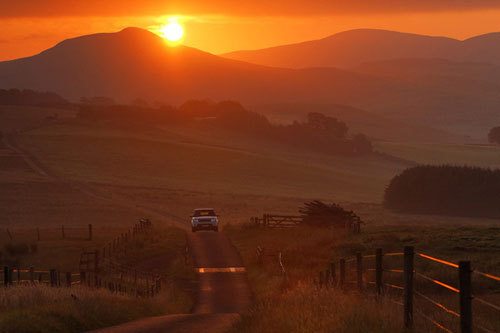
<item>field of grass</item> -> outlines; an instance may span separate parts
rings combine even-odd
[[[373,332],[402,331],[401,309],[396,305],[386,305],[384,299],[377,303],[369,296],[359,297],[350,293],[345,294],[334,291],[318,291],[313,280],[318,278],[318,273],[326,269],[331,262],[338,263],[339,258],[352,258],[357,251],[366,254],[374,254],[376,248],[383,248],[384,252],[401,252],[405,245],[413,245],[416,251],[450,261],[471,260],[473,268],[500,276],[500,247],[498,243],[500,229],[498,225],[473,226],[421,225],[394,226],[370,224],[364,227],[360,235],[348,234],[303,226],[284,230],[269,230],[241,225],[227,227],[226,231],[235,245],[239,249],[248,268],[249,280],[256,297],[256,305],[247,313],[235,331],[258,332],[268,324],[279,332],[329,332],[333,331],[350,332],[362,332],[373,325]],[[458,274],[456,270],[416,257],[416,270],[457,287]],[[458,311],[457,297],[429,283],[419,280],[416,287],[452,309]],[[255,250],[258,245],[272,251],[281,250],[289,281],[284,283],[274,259],[267,259],[262,266],[256,261]],[[474,293],[500,304],[500,284],[475,277],[473,281]],[[494,330],[500,328],[500,323],[493,314],[479,304],[475,306],[475,319]],[[437,311],[419,298],[416,304],[423,311],[436,316],[435,320],[455,329],[457,322],[444,313]],[[402,269],[402,257],[385,257],[384,262],[386,268]],[[402,285],[401,277],[387,273],[383,276],[386,282]],[[416,324],[418,331],[433,331],[426,321],[419,318]],[[305,312],[316,312],[321,320],[299,315],[300,309]],[[346,280],[354,280],[353,267],[348,266]],[[374,280],[372,273],[366,272],[365,279]],[[374,266],[373,262],[366,260],[365,267]],[[276,325],[271,323],[276,318]],[[358,318],[354,324],[353,317]]]
[[[429,164],[433,165],[440,164],[448,164],[461,166],[465,165],[496,168],[500,168],[500,147],[493,145],[472,145],[421,143],[406,143],[384,142],[375,142],[375,150],[406,160],[413,161],[422,164]]]
[[[119,185],[150,187],[218,193],[308,198],[332,198],[353,201],[381,202],[384,187],[393,176],[406,165],[376,156],[354,158],[312,153],[277,145],[263,145],[259,142],[250,143],[243,140],[213,139],[198,132],[195,137],[186,129],[187,134],[174,131],[131,131],[94,128],[90,125],[66,123],[29,132],[19,138],[22,145],[55,171],[69,178],[81,181]]]
[[[153,298],[139,298],[115,294],[103,289],[95,290],[80,287],[68,288],[52,288],[44,286],[31,287],[27,286],[3,288],[0,292],[0,332],[81,332],[114,325],[147,316],[161,315],[173,313],[188,313],[192,305],[192,301],[186,294],[171,286],[165,286],[162,290],[161,294]]]

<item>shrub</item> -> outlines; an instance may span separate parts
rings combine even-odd
[[[480,168],[451,166],[446,165],[442,166],[418,166],[407,169],[392,179],[385,192],[384,206],[388,208],[399,212],[464,216],[493,217],[500,217],[500,206],[497,201],[500,196],[500,170],[495,170]]]
[[[493,143],[500,144],[500,127],[495,127],[491,129],[488,135],[488,139],[490,143]]]
[[[303,223],[314,226],[331,226],[341,228],[345,227],[345,225],[360,221],[360,218],[352,211],[347,211],[339,205],[334,203],[330,204],[326,204],[320,201],[316,200],[304,204],[304,207],[300,208],[299,212],[303,215]]]

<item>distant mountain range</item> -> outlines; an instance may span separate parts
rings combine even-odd
[[[390,50],[383,50],[396,39],[401,41],[399,53],[393,53],[396,58],[410,53],[415,57],[425,53],[434,57],[460,41],[444,38],[434,38],[395,33],[371,31],[378,37],[378,44],[369,39],[372,51],[363,44],[362,31],[346,32],[342,38],[344,47],[339,58],[349,64],[349,70],[330,67],[316,67],[290,70],[285,59],[277,68],[225,58],[183,46],[169,47],[163,39],[148,31],[136,28],[128,28],[118,33],[96,34],[67,40],[35,56],[0,63],[0,88],[14,88],[53,91],[74,102],[83,96],[109,96],[121,102],[129,102],[137,98],[165,103],[178,104],[189,99],[210,98],[217,100],[233,99],[248,105],[276,104],[321,105],[336,104],[381,115],[378,121],[390,117],[396,119],[399,124],[406,122],[421,130],[419,137],[425,137],[425,126],[484,138],[488,129],[499,122],[500,94],[496,91],[496,77],[487,80],[477,76],[481,73],[489,75],[497,70],[495,65],[489,68],[450,61],[443,65],[418,59],[413,61],[423,69],[411,71],[417,65],[399,62],[387,63],[380,54],[390,54]],[[318,49],[312,53],[303,53],[303,59],[315,57],[324,61],[330,57]],[[407,37],[418,42],[411,52]],[[455,76],[455,68],[459,68],[463,76]],[[403,67],[409,75],[400,72],[398,66]],[[386,35],[391,37],[392,42],[384,41]],[[349,62],[349,44],[353,60]],[[350,34],[357,37],[348,42]],[[289,57],[294,59],[294,52],[289,52]],[[304,113],[314,109],[305,107]],[[422,76],[424,69],[430,74]],[[421,48],[421,53],[414,53]]]
[[[358,29],[339,33],[322,39],[287,45],[279,46],[257,50],[239,51],[223,54],[224,57],[268,66],[292,68],[323,67],[332,67],[348,69],[352,69],[366,62],[382,61],[405,58],[437,58],[446,59],[458,62],[474,62],[496,64],[500,64],[500,33],[492,33],[478,36],[462,41],[445,37],[436,37],[382,30],[368,29]]]

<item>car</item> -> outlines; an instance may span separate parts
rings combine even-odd
[[[218,226],[219,222],[218,220],[218,216],[213,208],[198,208],[193,210],[193,214],[191,217],[192,232],[195,232],[199,230],[212,230],[218,233]]]

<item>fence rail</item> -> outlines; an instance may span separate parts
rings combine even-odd
[[[283,215],[267,214],[263,214],[262,218],[258,217],[250,217],[250,225],[260,226],[268,228],[285,228],[294,227],[298,226],[303,223],[304,216],[292,215]],[[356,220],[347,222],[345,223],[344,228],[349,231],[355,233],[361,233],[361,223],[363,223],[358,217]]]
[[[101,249],[82,249],[79,265],[79,272],[62,272],[55,269],[36,269],[32,267],[27,268],[3,266],[2,283],[7,287],[18,285],[38,285],[43,284],[53,287],[70,287],[78,285],[94,288],[106,288],[113,292],[130,294],[143,297],[154,296],[160,292],[164,278],[159,275],[137,270],[133,267],[120,263],[115,259],[118,254],[126,253],[131,240],[137,236],[149,233],[153,227],[150,219],[142,219],[127,232],[115,238]],[[88,225],[88,237],[92,240],[92,224]],[[62,235],[68,230],[63,228]]]
[[[478,302],[492,310],[500,311],[500,306],[473,294],[471,277],[473,273],[493,281],[500,282],[500,277],[471,269],[471,263],[467,261],[461,261],[457,264],[422,253],[415,253],[413,247],[407,245],[402,252],[388,253],[384,254],[382,249],[377,249],[375,254],[363,255],[358,252],[354,258],[341,258],[338,263],[340,276],[336,276],[336,269],[337,263],[332,262],[326,270],[318,273],[319,277],[317,281],[319,287],[330,286],[347,289],[354,285],[359,292],[363,292],[366,287],[374,286],[377,295],[394,295],[388,291],[393,290],[399,299],[389,299],[403,307],[403,315],[405,327],[409,329],[413,327],[414,313],[432,323],[437,329],[447,332],[454,332],[445,324],[437,321],[419,309],[415,309],[413,301],[415,296],[433,306],[434,309],[442,311],[450,316],[450,320],[454,319],[458,321],[457,325],[462,333],[471,333],[474,327],[487,333],[495,331],[486,327],[485,323],[477,324],[473,322],[473,316],[472,307],[474,302]],[[414,265],[415,257],[440,264],[456,270],[458,288],[420,272]],[[415,288],[415,279],[425,281],[458,295],[458,312],[438,300],[427,295],[422,291]],[[385,268],[383,259],[385,256],[390,257],[403,256],[403,269]],[[402,286],[390,281],[384,281],[384,273],[403,273]],[[364,259],[369,260],[375,259],[375,266],[363,268]],[[365,272],[375,273],[375,280],[370,280],[365,276]],[[356,280],[347,280],[349,273],[355,273]],[[347,269],[346,264],[355,264],[355,269]]]
[[[92,223],[85,226],[71,226],[61,225],[61,227],[47,228],[7,228],[2,232],[0,232],[1,237],[10,241],[27,240],[39,241],[44,240],[56,240],[60,239],[83,240],[93,240]]]

